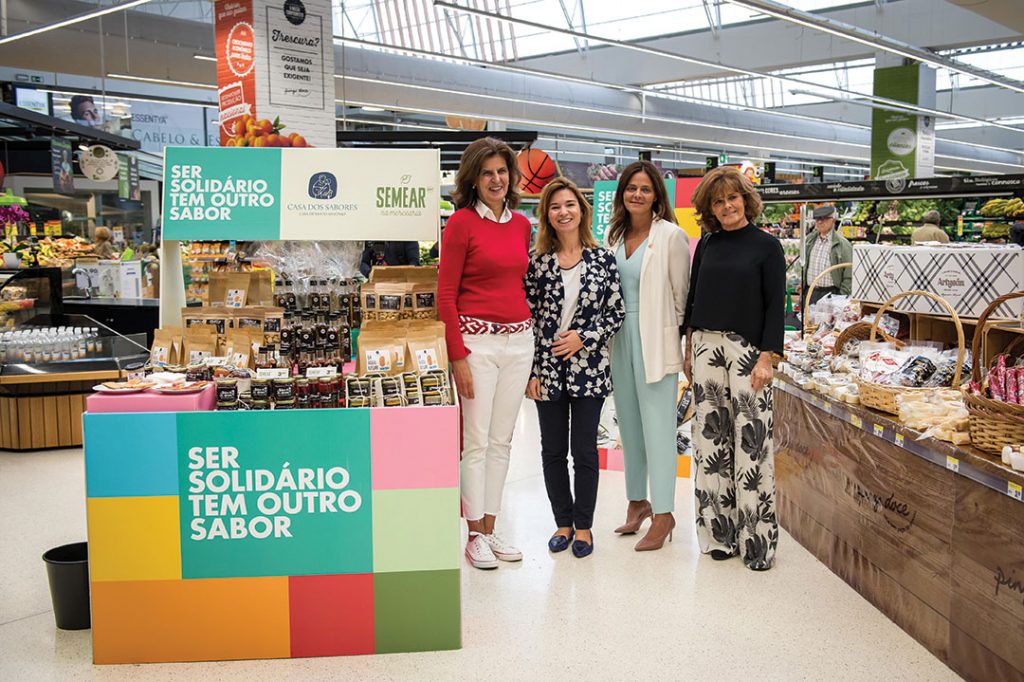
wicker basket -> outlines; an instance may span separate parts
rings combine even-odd
[[[805,303],[802,312],[804,320],[804,334],[805,340],[810,338],[814,333],[816,328],[810,323],[809,316],[809,308],[811,304],[811,300],[814,290],[822,279],[833,272],[845,268],[852,268],[852,263],[839,263],[823,270],[810,284],[805,298]]]
[[[908,387],[884,385],[870,382],[857,378],[856,382],[859,387],[859,396],[861,404],[867,407],[895,415],[899,414],[897,397],[901,395],[921,395],[943,389],[936,387]],[[953,387],[960,386],[961,370],[966,350],[963,328],[960,318],[950,304],[944,299],[932,293],[919,290],[912,290],[897,294],[884,303],[877,312],[869,334],[869,340],[874,341],[878,332],[878,326],[883,316],[893,303],[902,297],[918,295],[933,299],[944,307],[950,314],[957,330],[958,352],[953,381]]]
[[[986,452],[999,454],[1005,445],[1024,444],[1024,406],[1007,403],[987,398],[982,394],[973,394],[965,387],[962,391],[969,416],[969,424],[971,440],[975,447]],[[985,310],[979,318],[975,335],[972,345],[972,380],[975,385],[981,385],[981,346],[987,319],[998,307],[1009,300],[1024,297],[1024,291],[1019,291],[996,298]]]
[[[871,323],[861,321],[854,323],[842,331],[837,338],[834,349],[833,356],[840,356],[845,345],[853,340],[865,341],[869,339],[872,326]],[[880,329],[879,333],[884,341],[894,343],[897,348],[902,348],[904,344]]]

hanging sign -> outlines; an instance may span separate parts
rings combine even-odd
[[[102,145],[93,145],[80,152],[79,159],[79,165],[84,175],[91,180],[100,181],[110,180],[118,175],[119,165],[117,156],[109,147]]]
[[[71,196],[75,192],[72,162],[72,146],[69,140],[55,137],[51,139],[51,163],[54,191]]]

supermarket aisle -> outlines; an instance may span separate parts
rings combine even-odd
[[[676,540],[660,551],[639,554],[631,550],[637,538],[619,538],[611,532],[624,512],[624,480],[620,472],[603,472],[595,528],[595,555],[580,561],[567,552],[549,556],[545,544],[552,527],[540,471],[535,411],[529,402],[523,411],[514,450],[502,530],[524,550],[525,561],[487,572],[463,568],[464,647],[461,651],[342,658],[135,666],[92,666],[89,633],[55,630],[40,553],[51,546],[85,538],[83,473],[80,449],[24,454],[0,453],[0,576],[0,680],[150,679],[225,680],[273,679],[446,680],[539,680],[556,675],[565,679],[757,679],[768,680],[959,679],[952,672],[783,533],[776,568],[764,574],[747,571],[738,560],[720,563],[699,557],[692,531],[691,485],[685,481],[678,484]]]

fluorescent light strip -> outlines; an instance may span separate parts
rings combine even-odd
[[[125,94],[108,94],[109,97],[131,101],[136,101],[150,103],[157,103],[217,109],[219,105],[215,102],[203,103],[180,101],[124,95]],[[59,97],[65,97],[69,99],[72,96],[80,93],[70,93],[66,91],[58,91],[50,89],[43,89],[41,88],[36,91],[50,93]],[[96,99],[100,99],[102,96],[88,93]]]
[[[107,78],[165,85],[169,85],[181,87],[190,87],[215,90],[219,88],[215,85],[185,81],[178,81],[166,79],[121,74],[107,73]]]
[[[580,126],[528,119],[505,117],[493,115],[482,115],[478,113],[456,112],[405,106],[388,103],[353,101],[336,99],[335,102],[352,106],[374,106],[413,113],[443,116],[464,116],[548,128],[579,130]],[[595,132],[628,137],[637,137],[654,140],[690,143],[707,144],[707,140],[698,140],[667,135],[659,135],[616,129],[588,127],[587,130]],[[793,150],[768,147],[754,144],[750,145],[723,144],[721,148],[734,150],[759,149],[787,153]],[[847,154],[834,154],[822,152],[820,154],[825,157],[852,160],[869,161],[867,157],[854,157]]]
[[[408,54],[439,58],[457,63],[518,74],[558,80],[630,93],[636,95],[703,105],[726,109],[762,113],[774,116],[868,130],[871,127],[849,122],[734,103],[730,103],[661,91],[656,89],[641,88],[610,83],[506,64],[497,63],[461,56],[449,55],[437,52],[375,42],[335,35],[333,42],[375,48],[400,54]]]
[[[433,0],[434,6],[509,24],[518,24],[545,31],[591,41],[628,50],[693,64],[716,70],[724,70],[756,78],[763,78],[782,83],[793,83],[823,91],[837,94],[843,99],[850,93],[842,89],[790,77],[747,69],[687,56],[641,45],[593,35],[568,29],[563,29],[534,22],[502,15],[438,0]],[[1024,134],[1024,129],[1003,125],[982,119],[933,109],[873,95],[859,95],[873,101],[911,111],[919,112],[935,116],[949,116],[962,120],[979,121],[991,126],[1001,128]]]
[[[758,11],[781,20],[850,40],[857,43],[940,68],[946,69],[1000,87],[1024,94],[1024,85],[1008,79],[1003,79],[967,65],[962,65],[938,55],[931,55],[919,47],[904,43],[880,34],[875,38],[865,36],[866,31],[862,28],[793,8],[768,0],[724,0],[730,3]]]
[[[12,35],[0,38],[0,45],[11,43],[26,38],[62,28],[117,12],[119,12],[148,3],[152,0],[132,0],[116,5],[94,10],[53,23]]]
[[[193,58],[197,60],[204,61],[212,62],[216,63],[217,61],[216,57],[212,57],[205,55],[197,54],[193,54]]]
[[[510,102],[573,111],[660,122],[676,125],[692,126],[760,135],[854,147],[864,149],[870,149],[870,145],[781,133],[747,129],[735,127],[649,115],[638,112],[626,112],[601,109],[492,95],[407,83],[349,76],[335,75],[336,79],[412,89],[451,95],[470,97],[502,102]],[[700,143],[705,140],[677,138],[681,141]],[[757,145],[761,148],[773,151],[787,151],[773,148]]]
[[[439,126],[432,126],[424,124],[415,124],[373,120],[371,119],[360,119],[349,117],[336,117],[334,120],[345,123],[353,123],[405,128],[411,128],[443,132],[452,131],[455,129]]]

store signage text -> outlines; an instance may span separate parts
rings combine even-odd
[[[871,490],[854,481],[848,481],[847,488],[858,504],[865,504],[874,512],[882,516],[888,525],[899,533],[904,533],[912,528],[916,519],[916,511],[910,509],[908,504],[899,500],[893,491],[884,498]]]
[[[171,220],[193,220],[228,221],[232,219],[231,210],[236,207],[269,208],[275,204],[276,197],[268,191],[268,182],[263,179],[243,179],[235,180],[230,176],[223,180],[218,178],[206,179],[202,177],[202,167],[197,165],[175,165],[170,168],[169,211]]]
[[[263,469],[243,469],[239,462],[240,450],[230,446],[199,446],[188,449],[188,504],[191,510],[190,541],[280,538],[293,538],[291,530],[292,516],[299,514],[353,513],[362,507],[362,498],[359,492],[349,489],[350,473],[343,467],[298,467],[293,470],[286,460],[279,470]]]
[[[998,596],[1001,587],[1007,587],[1011,592],[1016,592],[1018,596],[1022,596],[1022,604],[1024,604],[1024,580],[1018,579],[1005,573],[1001,566],[997,566],[996,573],[994,574],[995,588],[995,595]]]

